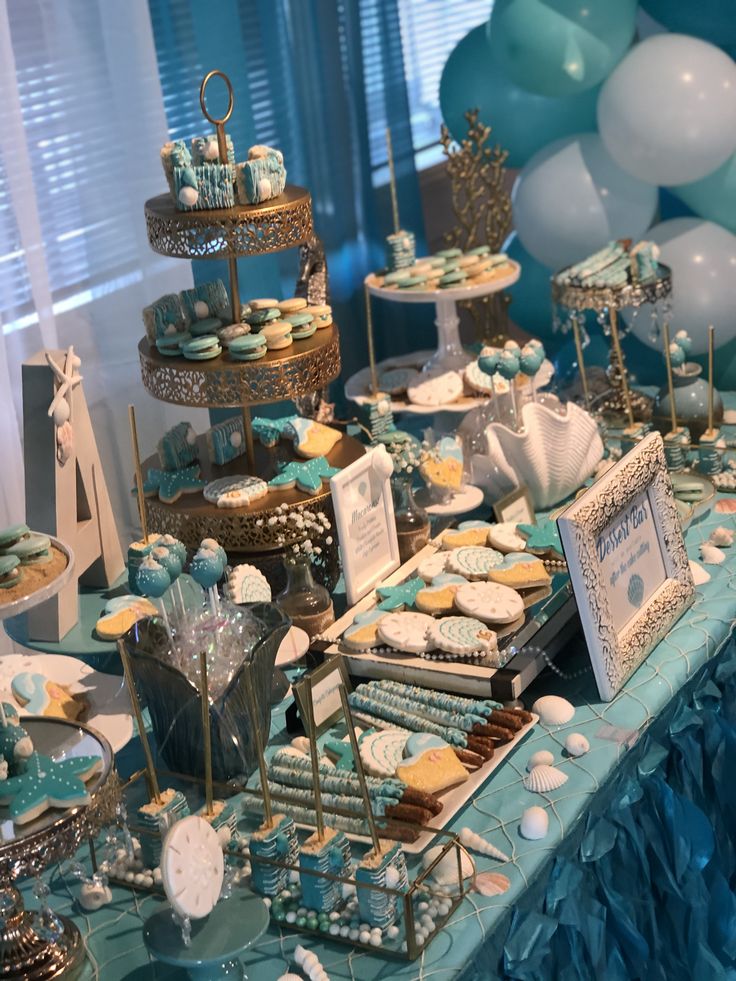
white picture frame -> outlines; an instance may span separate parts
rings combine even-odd
[[[650,433],[573,503],[556,520],[600,697],[609,702],[694,599],[694,585],[664,454],[663,440],[659,433]]]
[[[399,566],[400,562],[390,478],[393,471],[393,464],[384,446],[379,445],[332,477],[330,482],[348,604],[356,603]]]

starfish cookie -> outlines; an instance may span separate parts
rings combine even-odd
[[[339,468],[332,467],[324,456],[320,456],[302,463],[293,461],[288,463],[278,475],[270,480],[268,484],[270,490],[287,489],[295,485],[304,492],[313,495],[320,493],[323,478],[327,480],[339,472]]]
[[[426,586],[422,577],[414,577],[396,586],[388,587],[380,587],[376,590],[382,601],[378,605],[378,610],[395,611],[414,606],[416,594]]]
[[[166,503],[174,503],[183,493],[192,493],[202,490],[208,482],[199,478],[200,468],[197,463],[187,467],[169,471],[155,468],[149,469],[143,484],[144,497],[158,494],[160,500]]]
[[[526,549],[534,554],[541,555],[548,555],[552,557],[562,559],[564,555],[556,523],[546,518],[542,518],[535,524],[518,524],[517,529],[526,539]]]
[[[276,445],[283,436],[287,435],[286,430],[294,420],[299,418],[296,414],[277,418],[254,417],[251,424],[254,436],[259,439],[262,444],[267,447],[272,447]]]
[[[31,821],[42,814],[50,807],[71,808],[88,802],[90,798],[84,783],[102,767],[102,761],[99,757],[85,756],[58,761],[39,753],[33,753],[23,774],[8,779],[0,783],[0,803],[9,805],[10,818],[18,825]]]

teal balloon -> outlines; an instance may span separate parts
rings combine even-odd
[[[608,76],[632,43],[636,27],[637,0],[495,0],[488,28],[492,54],[497,64],[509,79],[524,89],[546,96],[569,96],[591,89]]]
[[[711,174],[697,181],[673,187],[669,189],[696,214],[723,226],[733,233],[736,233],[736,154]]]
[[[552,306],[550,278],[553,272],[533,258],[523,246],[516,233],[512,233],[503,246],[503,251],[521,266],[521,274],[518,280],[505,291],[511,298],[509,314],[514,323],[530,334],[540,339],[545,345],[553,347],[561,341],[560,336],[552,332]]]
[[[736,43],[736,19],[733,0],[641,0],[641,6],[650,16],[673,32],[695,36],[723,47]]]
[[[443,69],[440,84],[440,105],[443,118],[453,138],[459,142],[466,137],[468,125],[464,115],[469,109],[479,108],[479,120],[492,127],[491,142],[500,144],[508,153],[507,166],[521,168],[537,151],[550,142],[567,135],[595,128],[598,88],[563,98],[553,98],[529,92],[511,82],[498,67],[490,51],[486,25],[480,25],[464,37],[452,51]]]

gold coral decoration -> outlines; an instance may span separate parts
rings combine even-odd
[[[487,244],[494,253],[500,252],[503,244],[512,230],[511,200],[507,185],[505,163],[509,153],[498,145],[487,145],[493,129],[479,120],[479,109],[471,109],[464,114],[468,124],[468,134],[459,144],[453,140],[446,125],[442,124],[440,139],[447,160],[446,169],[451,185],[452,206],[457,225],[443,236],[449,246],[467,250],[481,244]],[[461,304],[471,311],[479,340],[490,344],[507,333],[508,319],[507,308],[510,301],[503,291]]]

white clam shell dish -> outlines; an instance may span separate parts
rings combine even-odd
[[[589,752],[590,746],[588,739],[582,733],[570,733],[565,740],[565,749],[570,756],[575,757],[579,757]]]
[[[560,696],[551,695],[539,697],[532,707],[532,712],[536,713],[544,725],[551,726],[557,726],[567,724],[574,717],[575,709],[569,701]]]
[[[572,402],[557,411],[537,402],[528,402],[521,409],[522,428],[517,432],[500,423],[490,423],[485,432],[486,453],[473,456],[473,483],[481,487],[487,500],[492,503],[524,484],[529,490],[536,510],[546,509],[563,500],[579,488],[584,481],[593,474],[605,451],[595,419]]]
[[[532,806],[524,811],[520,824],[520,833],[526,840],[541,840],[547,835],[549,824],[549,820],[548,815],[545,809],[539,806]]]
[[[546,765],[551,766],[554,762],[554,757],[553,753],[547,750],[541,750],[534,753],[530,758],[526,766],[527,771],[531,771],[535,767],[541,765]]]
[[[565,783],[568,779],[567,775],[560,770],[552,766],[544,765],[540,765],[535,767],[523,777],[523,785],[527,790],[538,793],[546,793],[557,789]]]

